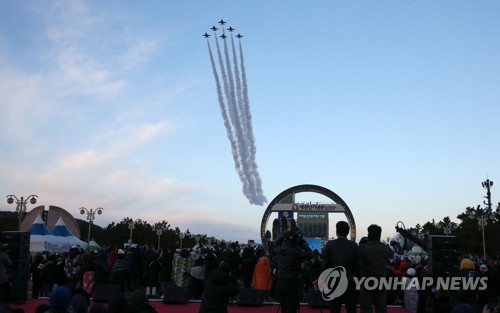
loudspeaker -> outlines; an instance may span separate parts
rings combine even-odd
[[[437,250],[443,249],[448,250],[457,250],[458,248],[458,237],[454,236],[436,235],[432,235],[430,236],[429,237],[429,248],[432,250],[436,249]]]
[[[23,259],[28,259],[29,257],[29,251],[30,247],[29,244],[21,244],[23,245],[17,244],[9,244],[2,249],[8,254],[10,259],[14,264],[16,260]]]
[[[121,293],[121,290],[119,285],[97,285],[95,288],[93,295],[93,301],[96,302],[109,302],[112,297]]]
[[[165,303],[187,303],[189,299],[188,290],[186,287],[172,286],[167,286],[163,295],[163,299],[162,302]]]
[[[263,304],[263,296],[262,291],[257,289],[251,288],[243,288],[245,289],[241,289],[237,297],[237,303],[238,305],[259,306]]]
[[[429,265],[430,264],[432,273],[434,276],[447,277],[452,276],[455,274],[459,267],[460,256],[458,252],[458,238],[455,236],[431,235],[428,239]]]
[[[309,302],[309,306],[313,308],[325,307],[329,307],[329,302],[325,301],[323,298],[319,289],[310,289],[307,294]]]
[[[0,241],[7,244],[30,244],[30,232],[28,231],[4,231],[0,233]]]
[[[0,242],[7,245],[1,248],[7,253],[12,262],[12,267],[7,271],[10,276],[10,281],[12,285],[11,297],[10,301],[14,303],[25,303],[28,298],[29,263],[30,233],[27,231],[5,231],[0,233]]]
[[[12,231],[5,231],[0,234],[0,242],[7,245],[2,248],[8,255],[10,259],[15,263],[19,259],[25,259],[29,258],[30,238],[30,232]]]

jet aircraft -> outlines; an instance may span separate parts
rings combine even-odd
[[[223,19],[221,19],[218,23],[222,25],[226,24],[228,22],[223,21]]]
[[[238,33],[239,34],[235,36],[238,38],[242,38],[244,36]]]
[[[235,29],[230,26],[227,30],[230,32],[233,32]]]
[[[224,34],[223,33],[220,37],[219,35],[220,38],[225,39],[228,37]]]
[[[218,29],[218,28],[214,26],[212,27],[211,28],[212,31],[217,31]]]
[[[206,38],[210,37],[210,35],[205,32],[206,33],[201,36],[204,36]]]

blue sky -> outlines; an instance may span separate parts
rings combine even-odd
[[[371,222],[383,226],[385,236],[391,236],[398,220],[408,227],[449,216],[454,220],[468,206],[480,204],[486,192],[480,183],[488,178],[500,185],[500,150],[497,126],[500,113],[500,1],[315,1],[311,2],[267,1],[238,2],[230,1],[61,1],[27,2],[6,0],[0,2],[0,163],[0,191],[18,196],[39,195],[39,204],[61,206],[79,218],[78,207],[105,208],[95,222],[101,227],[125,217],[142,218],[152,223],[166,219],[172,226],[227,240],[259,239],[260,222],[266,206],[251,205],[242,190],[221,115],[206,41],[201,35],[223,18],[242,35],[257,163],[264,194],[269,202],[288,187],[307,183],[320,185],[337,193],[350,206],[357,224],[359,240]],[[496,183],[491,189],[493,203],[500,202]],[[323,200],[314,194],[302,194],[299,200]],[[15,210],[3,200],[0,210]],[[342,216],[331,216],[332,224]]]

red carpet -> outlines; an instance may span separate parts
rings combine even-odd
[[[189,302],[185,304],[165,304],[159,301],[153,301],[150,301],[151,305],[156,308],[159,313],[197,313],[200,303],[198,302]],[[262,313],[276,313],[278,309],[278,304],[266,304],[258,307],[246,306],[230,305],[228,308],[228,313],[251,313],[255,312]],[[11,304],[11,308],[22,308],[25,313],[34,313],[37,306],[43,303],[47,303],[48,299],[33,299],[24,304]],[[301,305],[300,310],[301,313],[329,313],[329,308],[312,308],[307,305]],[[389,313],[405,313],[404,309],[400,307],[389,307]]]

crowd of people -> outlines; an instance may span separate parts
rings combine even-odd
[[[368,236],[358,244],[348,239],[349,224],[340,220],[336,226],[337,239],[328,241],[321,251],[311,249],[297,230],[285,231],[268,247],[232,243],[223,247],[197,247],[173,251],[166,249],[158,251],[146,245],[123,248],[110,246],[96,250],[84,250],[76,246],[63,253],[39,253],[32,257],[29,270],[32,298],[49,297],[49,304],[40,306],[40,312],[155,312],[154,308],[147,304],[150,298],[162,299],[171,288],[181,288],[189,299],[201,301],[199,313],[214,312],[227,312],[228,303],[237,301],[238,295],[243,289],[258,289],[262,301],[274,301],[279,302],[282,313],[296,313],[300,302],[311,302],[318,297],[320,275],[327,269],[343,267],[347,280],[347,287],[343,294],[328,301],[331,313],[339,312],[344,304],[348,313],[356,312],[357,308],[362,312],[387,312],[387,304],[400,304],[410,313],[433,312],[453,312],[458,309],[482,312],[484,307],[493,307],[500,292],[499,272],[495,263],[483,263],[463,257],[456,275],[462,277],[488,277],[487,289],[452,292],[445,290],[437,290],[431,286],[423,290],[408,285],[412,278],[420,280],[432,274],[425,258],[407,258],[403,256],[395,256],[393,250],[380,240],[381,228],[375,224],[368,227]],[[399,290],[368,290],[355,284],[355,277],[399,277],[405,279],[406,288]],[[106,307],[95,303],[91,305],[91,299],[97,285],[117,285],[121,293]],[[8,269],[11,265],[6,254],[0,251],[0,302],[9,302]]]

